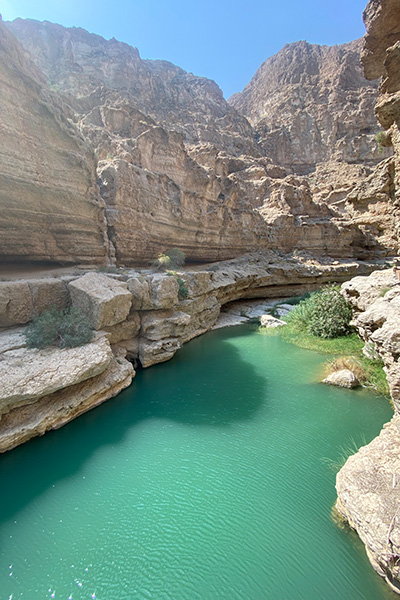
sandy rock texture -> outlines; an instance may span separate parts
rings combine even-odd
[[[104,335],[98,335],[94,341],[82,347],[64,349],[52,348],[41,350],[26,348],[22,330],[0,332],[0,453],[8,450],[51,429],[56,429],[83,413],[104,401],[114,396],[131,383],[134,372],[132,365],[121,356],[114,356],[109,343]]]
[[[322,382],[331,385],[352,389],[360,385],[359,381],[355,375],[351,370],[347,369],[341,369],[333,372],[324,379]]]
[[[76,126],[97,159],[97,181],[104,204],[111,258],[121,265],[145,264],[167,248],[180,247],[191,261],[226,260],[258,249],[305,250],[337,257],[370,258],[376,250],[377,229],[357,222],[343,209],[325,201],[326,193],[314,194],[312,180],[287,174],[286,168],[274,164],[277,160],[286,165],[283,156],[278,157],[258,140],[259,136],[245,116],[225,101],[215,82],[189,74],[166,61],[142,61],[137,50],[113,39],[109,41],[78,28],[66,28],[46,22],[17,19],[7,25],[43,72],[63,105],[68,107]],[[350,45],[347,49],[314,49],[296,54],[295,68],[306,74],[296,84],[287,70],[287,59],[277,62],[275,80],[281,79],[288,105],[298,107],[289,113],[288,126],[298,130],[301,140],[290,140],[291,147],[299,146],[303,155],[308,147],[304,136],[323,137],[323,143],[315,142],[312,151],[319,162],[329,155],[344,161],[352,153],[353,162],[375,162],[375,154],[368,145],[376,127],[372,110],[377,88],[362,79],[355,56],[357,50]],[[305,113],[296,95],[303,84],[311,92],[322,96],[323,103],[314,98],[313,105],[319,116],[309,121],[295,115]],[[340,151],[321,151],[335,142]],[[357,109],[353,105],[361,95],[363,101]],[[334,188],[338,188],[341,179],[335,175]],[[278,139],[273,148],[283,147],[283,141]],[[329,113],[336,109],[333,124]],[[383,229],[393,230],[392,223]],[[354,185],[353,180],[348,186],[349,192]],[[382,244],[382,254],[388,251]]]
[[[382,430],[379,436],[348,459],[345,465],[338,474],[336,485],[338,496],[336,507],[339,512],[357,532],[364,543],[370,560],[374,568],[387,582],[395,592],[400,593],[400,572],[399,568],[400,548],[400,452],[400,418],[398,413]]]
[[[400,416],[400,286],[391,269],[376,272],[366,277],[356,277],[342,285],[342,293],[352,305],[354,310],[353,324],[366,343],[364,350],[367,356],[379,358],[383,361],[395,410],[395,415],[391,423],[385,425],[380,435],[368,445],[360,449],[357,454],[349,458],[337,476],[337,508],[340,513],[358,533],[365,545],[369,559],[376,570],[396,592],[400,593],[400,527],[399,514],[400,488]]]
[[[8,29],[0,21],[0,102],[2,107],[0,119],[0,253],[2,260],[53,261],[64,263],[78,262],[95,264],[105,262],[109,253],[104,216],[105,207],[97,186],[94,157],[76,128],[67,117],[68,113],[60,100],[50,92],[45,78],[38,68],[32,63]]]
[[[364,78],[359,57],[362,40],[357,40],[351,43],[329,47],[310,44],[304,41],[288,44],[278,53],[264,62],[244,90],[229,98],[229,103],[247,117],[255,129],[265,153],[277,163],[293,171],[303,174],[313,171],[318,163],[334,160],[350,163],[375,164],[380,158],[374,137],[379,128],[374,118],[373,109],[377,96],[378,81],[371,82]]]

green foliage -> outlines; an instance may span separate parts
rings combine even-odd
[[[181,277],[180,278],[176,272],[177,271],[170,270],[165,273],[169,276],[172,276],[176,278],[179,287],[178,294],[178,298],[181,300],[187,299],[189,292],[188,288],[187,288],[185,280],[184,281]]]
[[[340,287],[333,285],[322,289],[314,293],[307,299],[299,303],[294,310],[289,313],[287,320],[294,330],[299,332],[303,331],[314,336],[324,338],[335,338],[349,333],[349,325],[352,315],[352,310],[340,293]]]
[[[182,278],[178,277],[177,276],[178,287],[179,285],[178,297],[180,300],[187,299],[189,292],[185,282]]]
[[[377,144],[378,152],[383,152],[383,148],[387,145],[387,137],[386,132],[382,131],[380,131],[375,135],[375,140]]]
[[[40,316],[35,318],[26,329],[25,334],[27,346],[31,348],[45,348],[51,346],[56,346],[62,348],[81,346],[91,341],[93,337],[93,332],[88,317],[77,308],[73,307],[72,308],[63,310],[55,309],[43,312]]]
[[[379,291],[379,297],[384,297],[389,290],[391,290],[391,287],[393,286],[382,286]]]
[[[164,253],[160,253],[155,261],[152,262],[152,266],[153,266],[159,270],[171,269],[175,269],[183,265],[185,261],[185,255],[182,251],[177,248],[172,248]]]

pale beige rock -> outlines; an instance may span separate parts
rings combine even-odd
[[[260,319],[260,323],[261,327],[272,328],[278,327],[286,325],[287,324],[283,321],[272,316],[273,315],[263,314]]]
[[[398,509],[400,501],[400,419],[397,414],[391,422],[385,425],[379,436],[366,446],[362,447],[355,455],[350,457],[337,475],[336,486],[338,497],[336,508],[357,532],[366,547],[368,556],[374,568],[389,584],[393,583],[398,589],[400,577],[398,562],[400,555],[400,517]]]
[[[135,373],[131,364],[122,358],[112,358],[103,372],[82,382],[59,390],[51,394],[37,399],[32,404],[26,404],[12,410],[0,418],[0,452],[5,452],[30,439],[39,435],[43,435],[46,431],[59,428],[80,415],[116,395],[130,384]]]
[[[128,316],[127,320],[109,327],[103,329],[110,344],[115,344],[126,340],[130,340],[138,336],[141,327],[141,323],[140,316],[138,312],[131,312]]]
[[[359,58],[361,39],[346,44],[329,47],[310,44],[304,41],[288,44],[275,55],[264,62],[242,92],[234,94],[228,102],[247,117],[256,130],[265,153],[272,158],[274,162],[298,173],[309,173],[319,163],[332,159],[352,163],[375,164],[380,158],[374,136],[379,129],[372,113],[377,96],[377,82],[371,83],[364,78]]]
[[[158,341],[166,338],[179,337],[183,336],[187,327],[191,320],[190,316],[184,312],[176,311],[149,311],[151,312],[142,314],[141,321],[141,335],[151,341]]]
[[[143,276],[129,278],[127,282],[128,289],[132,295],[132,309],[137,310],[148,310],[152,309],[152,301],[150,295],[150,288],[149,281]]]
[[[69,284],[69,288],[71,296],[72,305],[77,307],[90,317],[93,328],[98,329],[105,327],[110,327],[125,320],[129,313],[132,302],[132,296],[128,289],[127,284],[116,280],[99,273],[88,273]]]
[[[162,274],[157,274],[152,277],[150,281],[150,289],[152,308],[156,310],[161,309],[170,309],[178,303],[178,284],[176,278],[173,276],[166,276]]]
[[[139,358],[141,365],[145,368],[157,363],[164,362],[172,358],[177,351],[181,346],[179,339],[175,338],[165,339],[159,341],[150,341],[146,339],[141,339],[139,342]]]
[[[68,290],[64,281],[54,278],[49,278],[45,279],[20,280],[14,281],[0,282],[0,327],[4,327],[23,324],[28,322],[35,317],[40,315],[43,311],[55,308],[62,309],[67,307],[70,299]]]
[[[343,369],[336,371],[334,371],[323,380],[323,383],[336,386],[341,387],[352,389],[360,385],[359,381],[356,376],[351,370],[347,369]]]
[[[98,336],[94,341],[81,347],[60,349],[56,348],[39,349],[17,348],[3,351],[0,356],[0,414],[4,414],[17,407],[35,402],[40,397],[51,394],[59,389],[74,385],[99,374],[106,369],[112,358],[112,352],[108,341],[102,336]]]
[[[109,252],[104,215],[104,203],[100,196],[96,181],[95,162],[93,153],[72,122],[67,107],[48,89],[45,77],[31,61],[4,24],[0,22],[0,146],[0,251],[3,260],[16,261],[47,261],[67,263],[81,262],[93,264],[104,263]]]

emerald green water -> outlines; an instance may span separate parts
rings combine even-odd
[[[371,568],[356,534],[338,529],[329,518],[335,498],[335,474],[326,461],[340,458],[340,448],[352,440],[369,442],[392,416],[389,403],[364,391],[352,392],[318,384],[320,366],[326,357],[291,346],[278,338],[260,334],[248,325],[211,332],[189,343],[169,362],[138,373],[133,385],[121,395],[59,430],[0,457],[0,550],[0,599],[145,600],[371,600],[396,598]]]

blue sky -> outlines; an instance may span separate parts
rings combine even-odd
[[[193,73],[214,79],[223,90],[226,99],[233,93],[243,89],[263,61],[280,50],[285,43],[303,40],[313,43],[333,45],[350,41],[364,35],[362,12],[368,0],[186,0],[111,0],[104,2],[97,0],[0,0],[1,11],[4,20],[12,20],[17,17],[47,20],[67,26],[83,27],[108,39],[112,37],[138,47],[141,57],[168,60]]]

